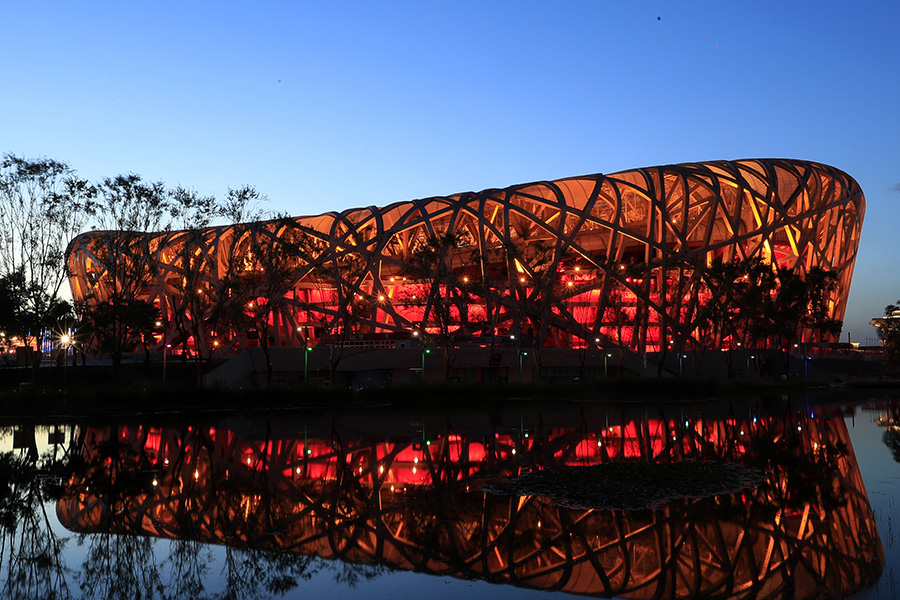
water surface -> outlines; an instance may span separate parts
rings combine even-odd
[[[8,423],[0,439],[5,450],[0,457],[0,598],[283,598],[459,597],[526,598],[580,595],[629,598],[736,598],[895,597],[894,568],[900,566],[895,540],[896,491],[900,482],[900,408],[888,397],[787,398],[654,404],[634,402],[519,407],[506,404],[488,413],[376,410],[333,414],[285,413],[192,417],[169,415],[92,422]]]

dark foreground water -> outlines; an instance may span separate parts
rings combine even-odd
[[[900,483],[900,395],[874,392],[866,394],[658,404],[639,402],[521,407],[505,401],[487,413],[377,410],[312,415],[283,413],[194,417],[155,415],[115,421],[7,423],[0,435],[0,598],[375,598],[379,597],[478,598],[537,598],[585,595],[630,598],[743,598],[896,597],[900,565],[897,495]]]

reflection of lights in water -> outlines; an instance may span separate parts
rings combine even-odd
[[[271,477],[281,477],[290,488],[304,491],[303,499],[297,505],[295,496],[281,500],[276,496],[256,497],[241,504],[245,517],[240,526],[250,528],[249,533],[255,535],[255,519],[269,509],[268,502],[282,521],[279,531],[288,531],[292,523],[299,524],[294,532],[300,537],[298,543],[290,539],[279,540],[305,553],[303,544],[312,544],[322,536],[313,529],[324,523],[327,527],[332,527],[341,548],[348,541],[347,547],[360,548],[354,541],[360,524],[360,515],[377,519],[382,515],[390,514],[392,526],[373,535],[384,536],[377,541],[382,544],[392,543],[394,534],[402,538],[412,525],[407,519],[410,515],[435,514],[434,495],[426,492],[433,489],[447,491],[441,501],[470,503],[472,497],[461,497],[462,493],[474,493],[480,506],[485,491],[477,484],[470,486],[468,481],[487,473],[475,457],[487,452],[484,462],[495,460],[500,468],[512,467],[511,472],[522,473],[571,463],[578,457],[580,469],[583,457],[590,459],[583,464],[596,464],[611,461],[682,459],[686,460],[703,459],[705,450],[720,448],[723,443],[736,441],[732,432],[738,431],[741,436],[751,436],[749,441],[766,436],[786,436],[799,440],[801,436],[790,433],[803,430],[803,413],[797,421],[787,417],[782,420],[769,418],[763,421],[769,424],[765,428],[756,426],[747,427],[750,416],[744,411],[745,418],[726,421],[708,421],[698,417],[698,422],[691,428],[691,421],[680,417],[685,429],[673,431],[672,423],[679,423],[679,417],[670,420],[650,420],[650,424],[615,420],[615,427],[601,421],[594,428],[586,427],[541,431],[539,439],[560,450],[558,454],[543,456],[548,446],[543,443],[532,446],[522,441],[529,436],[522,427],[492,438],[496,440],[493,453],[487,448],[489,436],[481,432],[469,439],[455,433],[449,437],[433,432],[435,453],[423,449],[424,442],[421,430],[400,440],[391,438],[389,448],[375,452],[376,442],[369,440],[352,441],[341,437],[341,444],[335,444],[334,439],[310,439],[304,444],[304,436],[288,443],[264,446],[262,442],[245,440],[237,445],[221,431],[210,432],[210,437],[220,437],[224,443],[229,440],[227,450],[199,454],[193,462],[198,466],[192,471],[196,480],[199,476],[199,468],[204,467],[204,484],[192,486],[196,490],[215,489],[214,477],[216,473],[227,473],[227,469],[217,469],[210,461],[233,461],[232,465],[246,461],[250,466],[259,454],[258,469],[261,464],[285,464],[289,467],[271,473]],[[596,531],[605,531],[603,524],[609,513],[609,509],[588,510],[571,508],[538,499],[522,489],[516,489],[509,500],[490,491],[491,503],[495,507],[505,502],[511,502],[511,511],[506,515],[506,506],[494,515],[483,515],[478,512],[461,516],[459,532],[468,531],[469,519],[480,523],[485,516],[505,520],[515,518],[516,526],[534,532],[533,537],[524,536],[529,540],[534,539],[536,556],[551,557],[573,556],[573,560],[583,560],[582,566],[592,564],[591,549],[577,549],[567,546],[568,536],[558,537],[542,533],[542,519],[545,515],[551,524],[547,534],[558,531],[560,515],[576,516],[577,527],[585,526],[589,532],[595,526]],[[592,542],[596,548],[603,544],[618,543],[624,551],[631,552],[640,546],[642,552],[656,553],[655,557],[666,559],[684,569],[689,580],[705,586],[710,581],[702,580],[707,574],[721,574],[720,569],[727,569],[740,562],[752,560],[752,553],[759,549],[753,544],[742,546],[737,550],[739,557],[721,564],[714,561],[698,562],[687,552],[657,544],[655,536],[662,530],[654,527],[642,529],[642,533],[617,542],[592,533]],[[710,504],[695,500],[672,504],[675,517],[693,524],[701,535],[715,540],[733,524],[728,517],[717,516]],[[822,462],[834,440],[831,435],[843,435],[840,427],[832,428],[831,421],[827,419],[828,427],[820,426],[823,421],[817,421],[803,435],[807,458],[823,466],[833,466]],[[471,557],[485,550],[479,544],[479,539],[465,537],[453,538],[457,522],[441,522],[441,515],[434,524],[451,537],[435,543],[452,545],[452,552],[472,552]],[[872,532],[858,494],[827,518],[846,522],[859,523],[865,536]],[[830,566],[841,565],[839,561],[866,560],[873,564],[877,562],[877,556],[872,556],[873,551],[867,544],[869,539],[855,539],[850,544],[853,548],[843,548],[833,556],[827,557]],[[838,543],[841,539],[819,515],[823,514],[811,504],[808,516],[807,531],[815,531],[818,536],[816,543]],[[508,568],[505,557],[513,555],[507,545],[515,541],[500,537],[483,540],[492,555],[496,547],[497,568]],[[793,540],[798,523],[793,518],[794,513],[775,514],[777,532],[759,535],[777,535]],[[737,501],[770,508],[772,499],[751,490],[736,494]],[[175,502],[175,492],[171,500],[166,498],[171,486],[178,486],[177,476],[162,490],[153,490],[152,497],[157,507],[167,508],[166,501]],[[582,593],[577,578],[566,579],[568,571],[558,570],[560,590]],[[357,469],[360,474],[366,472],[369,463],[378,465],[378,473],[385,477],[376,479],[347,477],[340,475]],[[253,489],[242,487],[246,484],[256,486],[248,475],[258,475],[252,470],[242,470],[248,476],[240,481],[241,494],[253,494]],[[511,584],[531,586],[530,579],[525,576],[527,568],[523,566],[523,572],[511,576]],[[748,444],[748,438],[744,437],[732,447],[738,460]],[[456,564],[451,562],[446,564],[436,564],[436,568],[452,567],[460,569],[461,577],[467,577],[465,563]],[[653,578],[660,575],[647,575],[641,583],[636,576],[626,585],[646,585],[654,583]],[[756,574],[762,581],[776,574],[777,569],[772,568]],[[153,478],[154,489],[172,475],[167,470],[160,480]],[[421,460],[429,463],[428,468],[419,477],[417,466]],[[309,453],[317,456],[305,460],[298,466],[298,450],[301,455]],[[610,433],[611,446],[605,446],[602,436],[606,428]],[[592,441],[605,452],[584,451]],[[770,564],[784,564],[785,556],[777,557],[773,555]],[[771,512],[766,511],[766,529],[772,530]],[[714,540],[707,549],[711,557],[717,549]],[[780,481],[789,486],[789,475],[778,475]],[[675,440],[683,440],[685,445],[665,443],[668,438]],[[180,473],[186,462],[179,458],[176,471]],[[291,477],[290,462],[295,464],[296,478]],[[618,593],[628,591],[623,588],[609,591],[623,597],[628,597]],[[177,535],[177,527],[167,530],[166,535]],[[214,537],[222,532],[210,530],[204,534]],[[215,505],[204,509],[213,512],[223,507]],[[391,494],[382,498],[380,494],[387,487]],[[777,554],[782,546],[775,544],[771,551]],[[630,524],[627,510],[620,516]],[[283,510],[284,505],[278,502],[290,502],[289,510]],[[699,595],[705,590],[698,587],[693,592]],[[109,463],[104,463],[98,468],[109,469]],[[736,581],[740,575],[736,572],[730,576]],[[768,544],[762,544],[758,547],[765,551]],[[518,445],[522,445],[523,453],[518,453]],[[805,544],[804,539],[797,539],[798,544]],[[359,494],[360,490],[376,492]],[[86,511],[80,520],[90,516]],[[298,517],[302,520],[294,522],[289,520]],[[821,553],[821,548],[809,551]],[[859,585],[848,581],[847,586]],[[818,444],[817,439],[823,439],[823,444]],[[311,448],[320,448],[313,454]],[[380,438],[378,444],[385,440]]]

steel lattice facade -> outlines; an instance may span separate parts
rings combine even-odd
[[[440,335],[445,337],[519,335],[541,346],[579,347],[597,341],[642,352],[660,348],[664,339],[677,338],[684,348],[710,344],[697,336],[696,308],[711,301],[705,273],[714,262],[756,259],[805,273],[815,266],[835,273],[838,283],[829,301],[830,318],[843,319],[864,214],[865,198],[857,182],[836,168],[800,160],[754,159],[650,167],[606,175],[599,174],[396,203],[384,208],[370,207],[296,218],[146,235],[128,251],[146,261],[150,278],[143,281],[137,295],[158,305],[170,329],[168,340],[191,335],[190,343],[207,344],[213,339],[247,343],[246,332],[216,322],[214,307],[245,282],[242,301],[268,303],[266,340],[277,346],[305,345],[368,336]],[[70,283],[76,303],[104,302],[114,287],[128,285],[106,266],[104,249],[115,232],[89,232],[74,239],[69,252]],[[200,326],[180,335],[172,324],[176,315],[192,312]],[[627,335],[610,315],[632,315]],[[204,302],[186,303],[187,295],[205,295]]]

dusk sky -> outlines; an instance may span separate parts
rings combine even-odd
[[[92,181],[126,172],[220,196],[229,188],[251,183],[271,199],[269,209],[301,215],[571,176],[674,163],[747,158],[796,158],[822,162],[846,171],[860,183],[867,197],[867,209],[842,341],[873,342],[877,334],[867,323],[900,295],[900,2],[631,2],[241,2],[9,2],[0,6],[0,153],[61,159]]]

